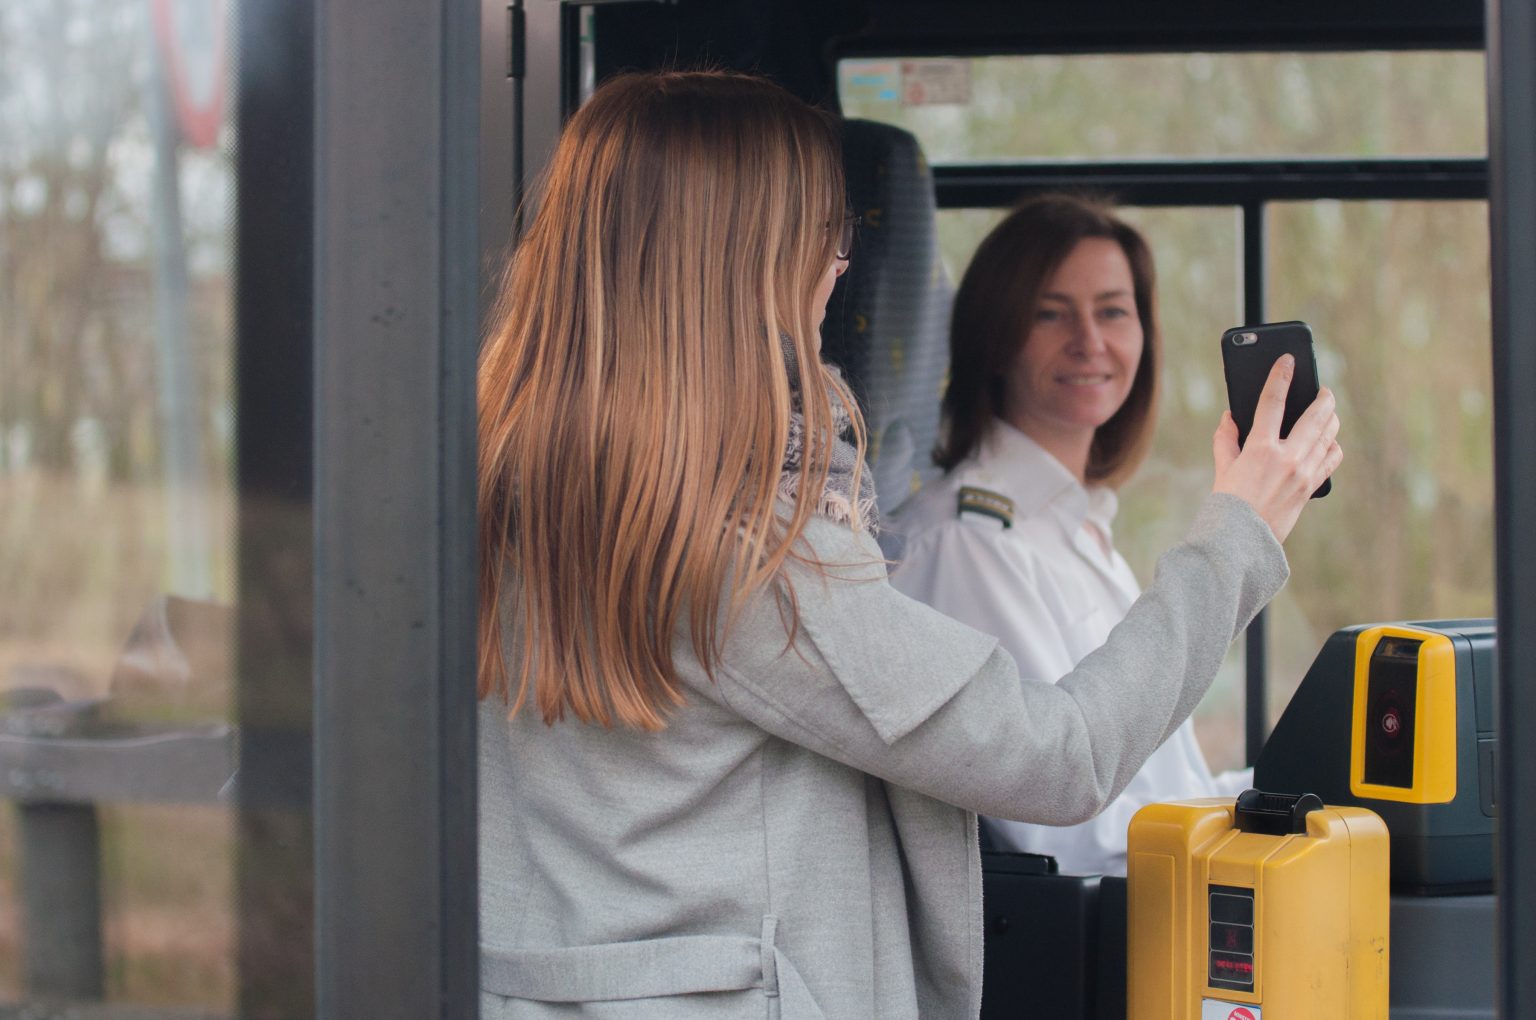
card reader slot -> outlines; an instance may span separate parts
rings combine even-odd
[[[1417,702],[1420,641],[1406,638],[1383,638],[1371,656],[1367,682],[1364,746],[1364,780],[1368,784],[1406,789],[1414,787],[1414,752],[1417,724]]]

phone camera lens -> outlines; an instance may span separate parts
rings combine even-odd
[[[1252,345],[1257,343],[1258,337],[1256,333],[1250,332],[1242,332],[1235,335],[1234,340],[1234,344],[1240,346]]]

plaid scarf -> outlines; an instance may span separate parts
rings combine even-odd
[[[853,524],[860,530],[874,535],[878,530],[879,518],[872,472],[868,464],[863,466],[856,493],[853,484],[854,474],[859,465],[857,449],[844,438],[852,428],[849,410],[829,384],[828,393],[834,416],[834,442],[827,477],[816,506],[817,512],[836,521]],[[778,489],[779,498],[795,503],[801,485],[806,437],[800,394],[800,376],[792,342],[787,336],[781,339],[793,396],[789,435],[784,454]],[[826,371],[837,375],[837,368],[827,367]]]

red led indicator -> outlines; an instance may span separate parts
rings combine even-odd
[[[1209,931],[1207,944],[1209,963],[1208,980],[1212,987],[1251,991],[1255,988],[1257,978],[1255,960],[1255,913],[1254,892],[1251,888],[1211,885],[1209,899]]]

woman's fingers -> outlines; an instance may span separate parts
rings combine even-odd
[[[1287,393],[1294,373],[1295,360],[1292,355],[1286,354],[1278,358],[1272,366],[1258,401],[1249,437],[1278,437],[1283,420]]]
[[[1324,464],[1325,469],[1323,477],[1331,477],[1340,465],[1344,455],[1342,449],[1338,442],[1332,443]]]
[[[1340,426],[1339,420],[1336,414],[1330,413],[1318,435],[1314,441],[1309,452],[1309,460],[1314,463],[1320,463],[1333,447],[1337,445],[1335,442]]]
[[[1309,492],[1313,491],[1336,471],[1343,459],[1343,450],[1336,441],[1330,441],[1326,447],[1319,447],[1323,450],[1322,457],[1315,467]]]
[[[1287,438],[1303,448],[1309,448],[1323,432],[1323,427],[1331,417],[1336,419],[1335,410],[1336,403],[1333,393],[1326,387],[1322,387],[1312,403],[1297,420]]]
[[[1283,441],[1279,437],[1289,387],[1294,373],[1294,358],[1283,355],[1272,368],[1259,401],[1249,439],[1239,454],[1228,442],[1235,442],[1235,427],[1225,415],[1215,435],[1216,481],[1213,491],[1230,493],[1247,501],[1269,525],[1278,539],[1284,541],[1313,492],[1341,464],[1343,453],[1336,439],[1340,425],[1332,392],[1323,388]]]
[[[1339,420],[1335,410],[1336,400],[1331,391],[1324,386],[1312,403],[1298,419],[1285,439],[1274,443],[1277,465],[1293,479],[1293,483],[1308,496],[1331,474],[1331,469],[1323,470],[1329,453],[1338,446],[1335,441],[1339,428]]]
[[[1318,398],[1305,414],[1315,416],[1304,422],[1300,419],[1284,445],[1293,446],[1299,457],[1299,469],[1305,481],[1305,487],[1309,496],[1333,471],[1343,456],[1336,439],[1341,424],[1333,408],[1334,399],[1330,391],[1323,389]],[[1338,458],[1330,467],[1329,458],[1336,453]],[[1315,429],[1316,437],[1307,436]]]
[[[1213,437],[1213,450],[1217,473],[1222,474],[1239,455],[1238,430],[1230,411],[1224,411],[1221,421]]]

